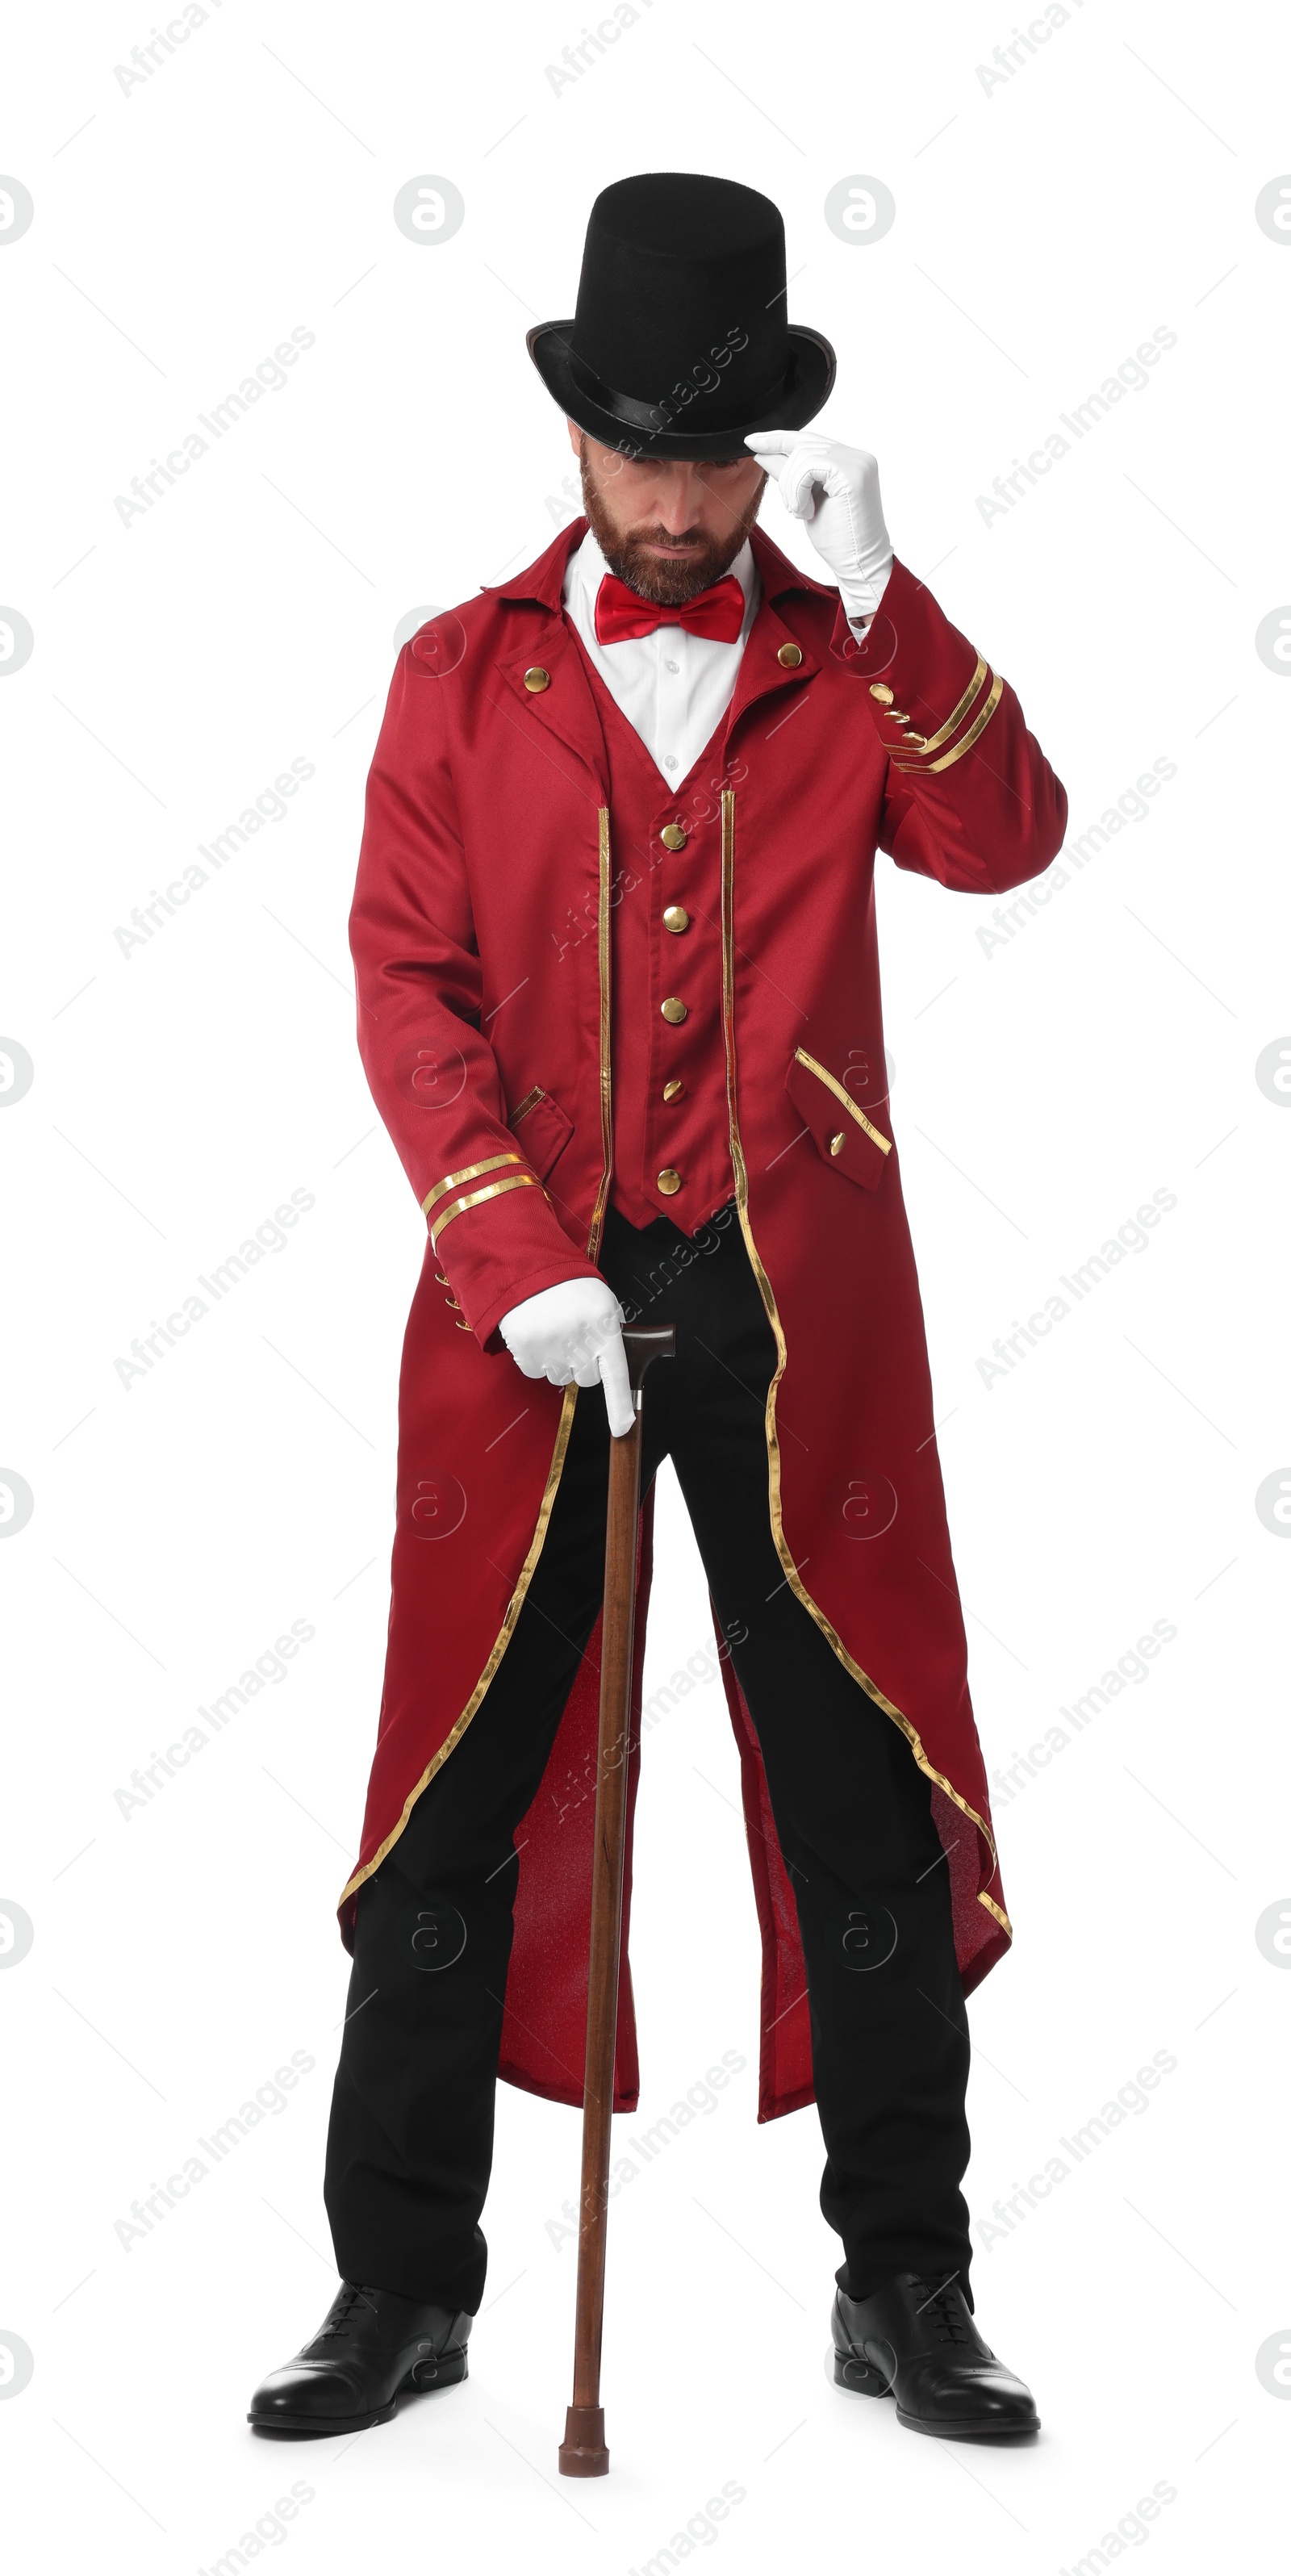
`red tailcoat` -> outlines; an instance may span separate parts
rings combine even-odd
[[[727,718],[688,780],[661,789],[647,844],[616,848],[602,722],[560,593],[579,520],[530,568],[421,630],[400,654],[372,767],[352,924],[360,1050],[375,1099],[428,1219],[429,1243],[404,1345],[389,1651],[360,1861],[339,1902],[347,1942],[356,1895],[482,1707],[542,1548],[579,1392],[522,1379],[495,1328],[511,1306],[562,1278],[595,1274],[613,1156],[612,1015],[658,1011],[652,995],[611,992],[612,914],[627,884],[666,865],[664,825],[709,859],[715,916],[704,921],[713,982],[692,1149],[709,1167],[711,1205],[731,1188],[779,1357],[766,1408],[768,1510],[786,1578],[845,1666],[892,1718],[929,1780],[951,1879],[959,1969],[969,1991],[1009,1945],[935,1444],[923,1320],[887,1097],[873,891],[875,849],[955,890],[998,894],[1046,868],[1063,842],[1067,798],[1025,725],[1019,703],[899,561],[863,645],[851,635],[836,592],[800,573],[755,529],[763,592]],[[551,2099],[581,2100],[599,1636],[593,1637],[523,1831],[501,2071]],[[796,1919],[749,1713],[726,1661],[763,1943],[761,2113],[764,2119],[812,2098],[809,2024]],[[635,2108],[637,2067],[625,1923],[616,2101]],[[637,1622],[638,1691],[651,1564],[649,1502],[642,1513]],[[657,1160],[688,1162],[668,1126]],[[661,989],[678,990],[673,942]]]

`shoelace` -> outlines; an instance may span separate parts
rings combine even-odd
[[[355,2307],[369,2304],[361,2287],[346,2284],[324,2325],[314,2340],[316,2345],[333,2338],[344,2338],[350,2331]]]
[[[930,2317],[941,2340],[954,2344],[971,2344],[974,2339],[974,2329],[958,2294],[953,2278],[934,2290],[929,2282],[921,2279],[917,2285],[923,2296],[919,2302],[920,2316]]]

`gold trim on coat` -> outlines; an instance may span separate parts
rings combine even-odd
[[[338,1901],[338,1912],[372,1875],[402,1835],[413,1806],[460,1741],[484,1697],[512,1635],[543,1546],[566,1455],[579,1389],[572,1383],[566,1386],[551,1460],[534,1534],[493,1646],[465,1708],[405,1800],[398,1822],[370,1860],[353,1872]],[[589,1258],[598,1248],[612,1169],[610,1046],[610,844],[608,807],[598,809],[598,1030],[603,1170],[588,1241]]]
[[[421,1204],[423,1212],[428,1215],[430,1210],[446,1193],[464,1186],[472,1180],[506,1163],[519,1163],[524,1159],[516,1152],[504,1151],[450,1174],[433,1186]]]
[[[434,1220],[431,1226],[431,1247],[436,1250],[442,1233],[455,1218],[468,1209],[520,1186],[541,1186],[533,1172],[523,1171],[461,1196],[447,1205]],[[498,1157],[499,1162],[512,1158]]]
[[[535,1085],[509,1115],[508,1123],[512,1130],[537,1104],[544,1096],[543,1086]]]
[[[876,1145],[887,1155],[892,1149],[892,1141],[884,1136],[852,1099],[843,1086],[821,1063],[800,1046],[795,1049],[795,1058],[820,1079],[838,1099]]]
[[[567,1450],[578,1389],[572,1383],[565,1388],[561,1416],[534,1536],[486,1664],[462,1713],[405,1800],[399,1820],[370,1860],[354,1872],[338,1899],[338,1911],[379,1866],[403,1833],[413,1806],[460,1740],[482,1701],[513,1632],[526,1593],[542,1549]]]
[[[599,1013],[599,1081],[602,1151],[602,1173],[588,1235],[587,1255],[594,1260],[599,1249],[613,1166],[610,1045],[611,974],[610,921],[610,819],[608,807],[598,808],[598,971],[600,1006]]]
[[[787,1360],[787,1346],[772,1287],[760,1259],[749,1221],[747,1175],[739,1130],[734,1012],[734,923],[733,919],[734,789],[725,788],[721,800],[722,1023],[726,1058],[730,1149],[741,1230],[777,1347],[777,1364],[768,1387],[765,1414],[770,1512],[774,1543],[791,1588],[817,1624],[847,1671],[903,1731],[921,1771],[966,1815],[982,1835],[996,1865],[996,1847],[988,1825],[946,1777],[931,1765],[915,1726],[859,1666],[825,1614],[804,1586],[785,1538],[782,1521],[780,1456],[776,1420],[776,1394]],[[1002,1908],[981,1890],[977,1899],[1011,1936],[1012,1927]]]

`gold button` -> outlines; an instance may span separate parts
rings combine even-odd
[[[680,851],[686,846],[687,836],[686,831],[680,826],[674,823],[664,827],[660,835],[661,841],[666,848],[674,852]]]
[[[680,934],[687,930],[690,924],[690,916],[683,907],[674,905],[665,909],[662,917],[665,928],[673,934]]]
[[[841,1153],[847,1141],[846,1131],[837,1131],[830,1137],[829,1146],[831,1156],[836,1156]]]
[[[920,733],[911,730],[904,737],[906,747],[912,746],[921,749],[926,747],[927,738]]]
[[[777,659],[781,666],[787,669],[795,669],[801,665],[803,658],[802,649],[795,643],[787,642],[778,649]]]
[[[682,1097],[685,1092],[685,1083],[679,1079],[671,1079],[664,1086],[662,1096],[665,1102],[672,1102]]]
[[[546,690],[550,683],[550,674],[540,666],[532,666],[524,672],[524,685],[527,691],[536,694]]]
[[[681,1175],[674,1169],[668,1166],[657,1175],[657,1187],[662,1194],[671,1196],[677,1192],[681,1186]]]
[[[678,1024],[685,1020],[688,1015],[688,1009],[684,1002],[676,997],[668,997],[661,1005],[662,1016],[671,1024]]]
[[[894,692],[885,682],[877,682],[870,685],[870,694],[878,703],[884,706],[890,706],[893,702]]]

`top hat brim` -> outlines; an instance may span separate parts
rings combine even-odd
[[[789,359],[784,382],[769,406],[737,426],[705,430],[699,417],[688,427],[658,429],[633,419],[610,405],[623,399],[602,388],[609,401],[597,400],[576,377],[572,362],[573,318],[536,325],[525,335],[530,356],[550,394],[577,425],[600,442],[632,456],[649,455],[681,461],[730,461],[749,455],[744,442],[749,433],[803,428],[821,410],[834,385],[837,361],[830,342],[805,326],[788,324]],[[626,406],[627,413],[644,413],[647,407],[635,400]]]

